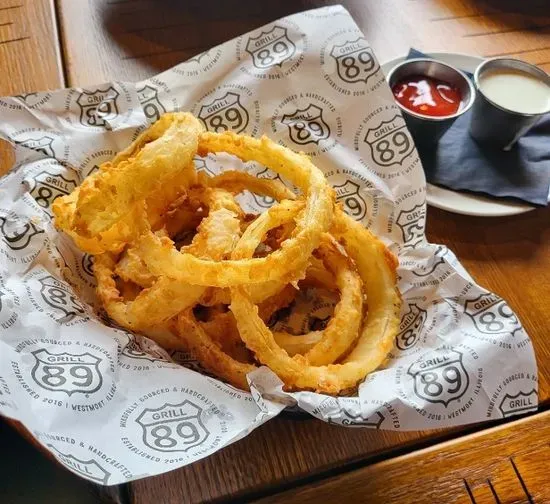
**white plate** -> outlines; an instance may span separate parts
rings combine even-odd
[[[455,191],[427,183],[427,204],[451,212],[467,215],[493,217],[516,215],[532,210],[536,208],[527,204],[503,200],[492,199],[484,196]],[[484,60],[480,57],[456,53],[435,52],[426,54],[430,57],[449,64],[463,70],[473,73],[478,65]],[[407,57],[400,57],[387,62],[381,66],[386,75],[396,64],[404,61]]]

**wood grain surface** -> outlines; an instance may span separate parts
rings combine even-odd
[[[368,1],[364,0],[329,1],[325,0],[302,0],[271,2],[247,0],[57,0],[58,5],[68,85],[85,85],[114,79],[137,80],[153,75],[216,45],[285,15],[340,2],[348,9],[382,61],[401,55],[412,46],[425,50],[453,51],[488,56],[512,54],[550,70],[550,11],[545,0],[401,0]]]
[[[545,412],[513,423],[466,436],[422,450],[381,462],[309,485],[294,489],[255,501],[259,504],[282,502],[286,504],[305,504],[353,502],[359,504],[408,504],[412,503],[423,504],[441,503],[450,504],[542,504],[550,502],[550,487],[547,476],[550,466],[550,412]]]
[[[349,10],[382,61],[401,55],[411,46],[424,50],[455,51],[490,56],[512,54],[550,70],[550,13],[544,0],[403,0],[330,2],[319,0],[299,0],[292,2],[258,2],[254,0],[56,0],[64,68],[59,65],[56,28],[51,2],[44,0],[29,2],[0,0],[0,24],[9,22],[19,9],[26,13],[12,25],[0,26],[0,70],[8,69],[9,82],[0,81],[2,94],[27,92],[62,85],[64,74],[67,85],[78,86],[114,79],[135,80],[150,76],[217,44],[287,14],[334,3],[343,3]],[[286,417],[273,420],[244,439],[193,465],[164,475],[135,482],[130,489],[134,504],[197,502],[229,500],[271,493],[301,483],[415,450],[461,434],[471,428],[410,433],[338,428],[312,419],[301,420]],[[503,296],[518,314],[533,340],[538,358],[540,396],[544,403],[550,402],[550,344],[547,315],[550,292],[550,209],[540,209],[521,216],[489,220],[455,215],[429,208],[427,225],[429,241],[447,244],[479,283]],[[485,502],[493,495],[490,487],[474,485],[477,502]],[[529,467],[539,467],[531,460]]]
[[[58,88],[64,85],[63,73],[59,50],[59,44],[53,0],[0,0],[0,96],[29,93],[41,90]]]

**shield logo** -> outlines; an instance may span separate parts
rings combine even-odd
[[[252,193],[253,198],[258,205],[263,208],[269,208],[275,203],[274,199],[268,196],[259,195],[254,193]],[[284,183],[280,175],[273,172],[267,168],[266,168],[256,174],[256,178],[261,178],[281,181],[279,182]]]
[[[335,59],[337,67],[337,73],[342,80],[349,83],[365,82],[379,70],[379,65],[373,53],[366,40],[362,36],[352,41],[347,41],[340,45],[333,46],[330,55]]]
[[[310,104],[306,109],[298,109],[293,113],[284,115],[281,122],[288,126],[290,139],[295,143],[299,145],[305,145],[311,143],[319,144],[323,140],[329,139],[330,134],[330,129],[322,117],[323,110],[316,105]]]
[[[67,323],[77,316],[83,315],[85,311],[83,306],[68,286],[51,275],[49,275],[39,280],[41,287],[40,292],[43,299],[48,305],[56,310],[61,316],[56,320],[61,323]]]
[[[135,421],[143,428],[143,441],[145,445],[154,450],[162,452],[186,452],[200,445],[209,437],[210,433],[204,425],[201,418],[204,410],[189,400],[176,404],[168,403],[157,409],[146,408]]]
[[[55,153],[52,146],[54,139],[48,136],[44,136],[39,138],[30,138],[23,141],[16,141],[16,144],[22,146],[40,153],[47,157],[55,158]]]
[[[34,93],[21,94],[14,97],[18,99],[27,107],[32,108],[39,104],[42,100],[43,103],[49,100],[51,95],[47,94],[34,92]]]
[[[151,362],[160,361],[164,361],[166,362],[170,360],[168,354],[163,351],[160,347],[152,342],[148,339],[139,336],[135,336],[128,334],[129,340],[126,346],[122,350],[121,354],[134,359],[138,359],[147,360]]]
[[[53,174],[47,171],[42,171],[34,178],[30,192],[38,204],[43,208],[48,209],[55,199],[60,196],[69,194],[77,187],[77,183],[75,180],[71,180],[60,174]]]
[[[143,108],[145,115],[150,122],[154,122],[158,120],[162,114],[166,112],[166,110],[158,98],[158,90],[150,85],[146,85],[141,89],[137,90],[139,100]]]
[[[200,53],[194,57],[189,59],[187,62],[189,63],[193,61],[193,62],[200,63],[201,59],[209,54],[210,50],[208,50],[201,53]]]
[[[416,276],[421,277],[425,277],[431,275],[440,265],[445,264],[445,258],[449,251],[447,247],[440,245],[438,245],[435,252],[434,256],[430,258],[430,262],[427,266],[419,268],[412,270],[412,273]]]
[[[75,393],[91,394],[99,390],[104,382],[99,366],[101,359],[89,353],[77,354],[62,353],[58,354],[53,354],[43,348],[32,353],[35,359],[35,364],[31,372],[31,376],[38,386],[47,390],[66,393],[70,396]]]
[[[423,355],[420,359],[413,363],[408,370],[408,374],[414,378],[414,393],[420,398],[432,403],[441,403],[446,407],[454,400],[460,399],[465,393],[469,386],[469,376],[462,362],[462,353],[450,348],[440,348]]]
[[[195,167],[198,173],[203,172],[204,172],[211,176],[215,176],[216,174],[209,166],[205,158],[199,157],[195,157],[194,160]]]
[[[82,255],[81,262],[82,268],[84,272],[93,277],[94,276],[93,269],[93,255],[86,253]]]
[[[420,308],[415,304],[409,304],[408,310],[402,317],[400,325],[400,330],[396,337],[396,346],[401,350],[405,351],[415,346],[418,341],[427,318],[427,311]]]
[[[240,102],[240,96],[236,93],[232,92],[228,92],[222,97],[216,99],[210,103],[202,106],[199,112],[198,116],[209,131],[213,131],[219,133],[230,130],[238,133],[242,132],[247,127],[249,120],[249,115],[247,111]]]
[[[35,92],[33,93],[29,93],[25,94],[15,95],[15,98],[17,98],[21,101],[26,105],[30,106],[36,102],[36,98],[38,94],[39,93]]]
[[[345,409],[341,409],[338,421],[332,417],[327,418],[329,424],[341,425],[349,427],[358,427],[379,429],[385,418],[383,414],[378,411],[369,416],[365,417],[360,413],[355,414],[354,412]]]
[[[11,250],[22,250],[28,246],[33,236],[44,233],[44,229],[38,229],[32,221],[26,223],[16,222],[17,227],[14,229],[8,223],[6,218],[0,216],[0,229],[2,233],[2,239]]]
[[[336,193],[336,201],[341,202],[346,213],[353,218],[358,221],[362,220],[365,217],[367,209],[367,205],[360,193],[360,185],[348,179],[344,184],[333,186]]]
[[[107,485],[111,474],[100,466],[96,461],[91,459],[87,460],[81,460],[72,455],[62,453],[53,446],[48,444],[47,446],[54,454],[57,460],[64,464],[68,469],[85,478],[93,481],[99,484]]]
[[[485,293],[474,299],[466,301],[464,307],[465,313],[470,317],[478,331],[483,333],[492,335],[507,334],[514,336],[517,331],[521,330],[521,326],[516,316],[504,300],[495,295],[490,293]]]
[[[296,46],[288,36],[286,28],[275,25],[270,31],[262,32],[256,37],[250,37],[246,46],[246,50],[252,57],[253,63],[256,68],[263,69],[267,69],[277,65],[280,66],[286,61],[293,57],[296,51]]]
[[[99,89],[92,92],[86,91],[82,91],[76,101],[80,107],[80,121],[82,125],[92,127],[104,127],[108,126],[108,122],[113,120],[118,114],[117,99],[120,93],[111,86],[103,90]]]
[[[527,392],[520,391],[515,395],[506,394],[500,404],[499,408],[503,416],[506,417],[517,415],[536,410],[538,406],[538,394],[536,389]]]
[[[406,127],[404,119],[397,115],[389,121],[382,121],[377,127],[368,129],[366,134],[363,140],[370,146],[371,156],[375,163],[383,167],[388,167],[396,164],[401,165],[405,158],[414,152],[414,144]]]
[[[408,248],[414,248],[424,240],[425,212],[424,205],[417,205],[409,210],[404,210],[400,212],[396,222],[401,229],[403,240],[403,247]]]

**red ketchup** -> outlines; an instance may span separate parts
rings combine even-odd
[[[461,95],[459,90],[448,83],[444,81],[421,75],[413,75],[405,78],[396,83],[392,88],[395,99],[404,107],[416,113],[429,116],[435,116],[439,117],[452,115],[458,111],[461,101]]]

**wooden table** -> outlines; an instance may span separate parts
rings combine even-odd
[[[337,428],[312,419],[276,418],[244,439],[197,463],[164,475],[130,484],[125,499],[135,504],[249,500],[268,502],[332,502],[405,503],[414,502],[507,503],[550,502],[550,484],[547,480],[550,461],[550,380],[550,346],[548,314],[550,307],[550,209],[544,208],[517,217],[486,219],[460,216],[429,208],[427,228],[430,241],[448,245],[479,283],[506,298],[519,316],[535,345],[539,368],[540,413],[508,423],[445,430],[407,433]],[[287,14],[332,3],[320,0],[276,2],[208,0],[0,0],[0,95],[17,94],[48,88],[84,85],[111,79],[135,80],[157,73],[214,45]],[[545,0],[362,0],[343,1],[382,61],[401,55],[411,46],[426,50],[455,51],[487,56],[514,55],[550,71],[550,11]]]

